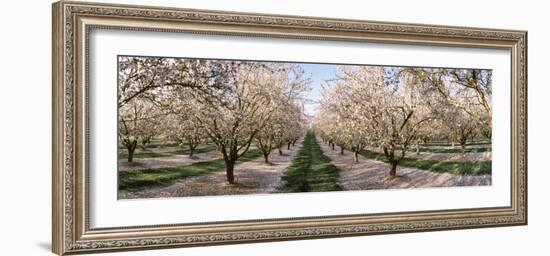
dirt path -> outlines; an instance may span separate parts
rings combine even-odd
[[[231,185],[227,183],[225,172],[223,171],[192,177],[182,180],[173,185],[163,188],[149,189],[137,192],[129,192],[119,193],[119,199],[155,198],[199,196],[246,194],[271,193],[281,186],[281,178],[285,169],[289,166],[301,147],[303,141],[298,141],[295,146],[288,150],[283,150],[284,154],[280,156],[275,149],[270,155],[270,163],[267,165],[262,157],[235,166],[235,184]]]
[[[222,156],[220,152],[216,151],[210,151],[212,152],[194,154],[192,158],[187,155],[177,155],[165,157],[143,158],[134,158],[134,161],[132,163],[128,163],[126,159],[122,159],[118,160],[118,171],[129,171],[147,169],[153,169],[165,167],[170,167],[188,165],[199,162],[209,161],[221,158]]]
[[[339,149],[333,150],[329,148],[327,144],[320,143],[322,149],[325,155],[331,159],[333,164],[341,169],[339,185],[346,190],[392,189],[401,188],[451,187],[458,186],[478,186],[491,185],[491,175],[473,176],[464,176],[445,173],[436,173],[418,169],[398,166],[397,171],[397,177],[393,179],[387,179],[389,164],[380,161],[372,160],[359,155],[359,163],[354,163],[352,152],[346,151],[342,156]]]

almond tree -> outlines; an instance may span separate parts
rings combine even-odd
[[[153,57],[131,57],[121,56],[118,60],[118,107],[120,108],[137,97],[151,97],[158,93],[158,91],[168,87],[173,88],[187,88],[192,89],[197,93],[201,93],[205,95],[211,95],[212,91],[222,89],[224,86],[222,81],[228,79],[227,75],[231,74],[230,69],[234,68],[234,65],[227,65],[227,63],[221,62],[215,60],[199,59],[193,59],[193,60],[177,58]]]
[[[451,98],[450,103],[459,107],[472,117],[477,119],[479,123],[485,126],[491,131],[492,125],[492,73],[490,70],[468,69],[445,69],[445,73],[449,78],[451,85],[462,87],[454,100]],[[443,95],[451,96],[449,92],[445,93],[443,89]],[[437,88],[440,90],[441,86]]]
[[[374,72],[364,72],[367,80],[372,83],[367,83],[367,87],[371,87],[371,93],[370,102],[366,104],[371,110],[370,119],[374,125],[372,131],[375,135],[375,144],[381,146],[390,166],[389,174],[391,178],[396,176],[396,168],[399,162],[405,155],[412,143],[430,134],[432,126],[429,124],[435,119],[426,103],[428,99],[425,98],[421,81],[414,76],[405,73],[400,75],[398,70],[381,70],[381,68],[375,68]],[[388,75],[392,76],[392,80],[387,78]],[[375,76],[374,79],[367,76]]]
[[[278,111],[273,114],[269,121],[258,132],[255,137],[256,147],[261,150],[264,158],[264,163],[269,163],[269,156],[272,150],[276,148],[278,149],[279,155],[283,154],[281,147],[284,139],[285,129],[287,129],[287,121],[285,117],[282,112]]]
[[[136,146],[140,143],[145,147],[159,130],[151,122],[143,123],[150,118],[141,118],[144,116],[159,115],[158,111],[167,109],[159,104],[166,103],[166,92],[175,89],[190,90],[206,99],[214,97],[213,92],[223,92],[225,83],[235,66],[230,63],[223,63],[213,60],[195,59],[191,60],[175,58],[153,57],[123,57],[118,58],[118,98],[119,120],[119,136],[128,151],[128,159],[131,163]],[[193,143],[188,144],[192,147],[196,144],[196,139],[192,139]],[[149,111],[155,112],[153,115]]]
[[[291,149],[289,148],[296,143],[296,141],[305,136],[306,130],[305,126],[306,122],[303,111],[302,107],[292,102],[288,102],[285,107],[280,108],[280,110],[284,115],[283,130],[282,135],[276,143],[278,147],[279,155],[282,155],[282,149],[284,144],[286,144],[287,151]]]
[[[196,125],[188,115],[182,115],[170,114],[162,121],[165,122],[165,134],[167,134],[169,138],[177,142],[182,147],[187,146],[189,150],[189,157],[193,157],[196,148],[204,141],[205,137],[204,133],[200,126]]]
[[[477,123],[481,132],[486,138],[491,139],[492,123],[492,73],[490,70],[470,69],[454,69],[432,68],[407,68],[403,70],[412,74],[424,82],[427,92],[432,91],[439,95],[439,100],[445,101],[449,107],[458,108],[468,115]]]
[[[294,112],[291,113],[295,116],[291,117],[292,120],[287,126],[284,137],[286,141],[287,145],[287,150],[290,150],[291,146],[295,146],[297,141],[305,136],[308,129],[308,122],[306,117],[303,112],[303,107],[295,106],[296,108]]]
[[[480,125],[476,120],[461,109],[457,108],[453,106],[449,106],[444,110],[439,110],[442,114],[441,119],[444,120],[445,125],[448,138],[455,142],[459,143],[463,152],[465,152],[465,147],[468,140],[476,137]]]
[[[187,102],[196,111],[192,117],[193,122],[202,129],[205,133],[219,149],[225,162],[227,179],[230,184],[234,183],[234,168],[236,161],[248,151],[255,137],[260,131],[267,124],[282,102],[287,99],[295,87],[304,86],[296,81],[288,81],[292,76],[293,68],[286,65],[251,62],[217,61],[217,67],[225,65],[230,66],[219,70],[225,70],[224,79],[214,79],[223,83],[222,86],[213,87],[209,94],[189,88],[173,87],[173,91],[165,95]],[[206,80],[202,82],[209,84],[214,82]]]
[[[283,155],[282,148],[285,143],[287,144],[287,150],[289,150],[291,145],[304,135],[304,120],[302,110],[294,101],[280,103],[280,104],[264,127],[261,128],[255,138],[257,148],[261,150],[263,154],[265,163],[269,163],[269,155],[273,149],[277,148],[279,155]]]
[[[345,81],[343,77],[336,81],[336,86],[332,88],[324,88],[323,93],[323,98],[320,104],[321,108],[320,115],[320,119],[326,119],[326,122],[321,122],[321,126],[331,134],[332,140],[341,147],[341,154],[344,154],[344,148],[351,150],[354,155],[354,161],[358,163],[358,155],[369,143],[369,134],[368,123],[361,109],[361,105],[353,102],[362,102],[364,97],[359,90],[354,88],[356,81],[352,80]],[[332,117],[323,117],[323,115],[327,115]]]
[[[337,122],[336,124],[335,121],[336,117],[335,117],[334,113],[327,111],[323,111],[323,107],[321,109],[316,117],[315,124],[315,130],[319,135],[323,142],[323,143],[328,144],[329,148],[333,150],[335,149],[334,142],[337,140],[338,132]],[[341,148],[341,152],[343,153],[343,148]]]
[[[161,115],[151,102],[148,100],[140,98],[136,98],[123,106],[119,108],[118,127],[118,132],[119,142],[126,147],[128,155],[127,160],[129,162],[133,162],[133,156],[136,148],[140,142],[148,141],[158,133],[158,126]]]
[[[389,172],[390,177],[396,177],[396,168],[399,162],[403,158],[412,143],[430,132],[429,124],[434,118],[428,108],[422,93],[421,81],[414,76],[406,73],[402,73],[399,69],[367,66],[356,67],[344,66],[335,89],[337,97],[324,99],[325,102],[337,101],[342,107],[341,109],[346,111],[355,118],[349,120],[357,120],[356,125],[349,125],[350,129],[346,130],[349,138],[357,138],[353,141],[364,141],[381,148],[390,165]],[[358,132],[359,127],[362,131]]]
[[[207,137],[200,125],[196,124],[194,117],[197,113],[190,100],[183,97],[174,97],[176,90],[170,89],[158,91],[155,97],[157,105],[165,115],[163,122],[164,127],[163,128],[165,134],[172,140],[178,142],[179,146],[182,147],[187,146],[189,150],[189,156],[193,157],[195,150],[199,145]],[[182,88],[182,90],[194,90],[190,88]]]

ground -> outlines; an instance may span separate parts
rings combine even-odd
[[[235,165],[235,184],[229,185],[226,179],[225,172],[221,171],[207,174],[190,177],[182,180],[168,187],[147,189],[142,191],[130,192],[123,192],[119,193],[119,199],[144,198],[167,197],[176,197],[214,195],[247,194],[269,193],[274,192],[280,187],[282,187],[282,179],[283,173],[293,160],[300,148],[297,146],[288,150],[284,150],[284,154],[280,155],[275,151],[270,154],[269,163],[265,163],[263,157],[257,157],[253,160]],[[301,146],[302,141],[298,141],[297,145]]]
[[[123,159],[118,160],[118,171],[127,171],[147,169],[152,169],[156,168],[177,166],[184,165],[189,165],[195,163],[208,161],[218,159],[222,157],[220,152],[215,151],[212,151],[204,153],[196,153],[192,158],[188,155],[177,155],[162,157],[136,158],[130,163]]]
[[[460,186],[470,186],[491,185],[491,175],[457,175],[446,173],[439,173],[413,168],[398,166],[396,178],[388,179],[389,164],[380,161],[369,159],[360,154],[358,163],[353,162],[353,153],[346,150],[342,156],[339,149],[333,150],[327,144],[323,144],[321,147],[325,155],[327,155],[336,166],[341,170],[339,184],[346,190],[394,189],[401,188],[451,187]]]
[[[321,143],[312,133],[308,133],[305,138],[299,141],[282,155],[275,150],[270,154],[269,163],[265,163],[258,149],[253,147],[235,166],[235,184],[227,184],[224,165],[220,153],[211,145],[202,145],[200,150],[192,158],[174,146],[164,147],[160,146],[141,151],[139,157],[134,158],[134,163],[128,163],[123,157],[119,161],[119,199],[157,198],[199,196],[318,191],[419,188],[438,187],[477,186],[491,185],[490,165],[491,153],[486,147],[473,144],[466,153],[458,152],[450,147],[433,147],[423,148],[419,154],[415,152],[409,153],[397,170],[397,178],[388,178],[389,165],[381,157],[379,149],[370,148],[360,153],[358,164],[353,162],[353,153],[346,150],[342,156],[338,147],[333,151],[327,144]]]

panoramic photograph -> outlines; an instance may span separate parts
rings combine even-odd
[[[118,199],[131,199],[282,193],[373,190],[479,186],[491,186],[492,134],[492,71],[485,69],[392,66],[285,62],[139,56],[118,56]]]

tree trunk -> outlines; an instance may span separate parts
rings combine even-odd
[[[141,144],[140,147],[143,151],[146,151],[147,150],[147,146],[150,142],[151,139],[150,138],[148,139],[143,139]]]
[[[420,153],[419,149],[419,145],[417,143],[416,148],[416,155],[419,155]]]
[[[344,147],[342,146],[340,146],[340,154],[343,155],[344,155]]]
[[[128,151],[128,160],[127,158],[128,162],[133,162],[133,155],[134,151]]]
[[[354,162],[357,163],[358,163],[358,154],[359,152],[358,151],[354,151]]]
[[[390,170],[389,174],[392,178],[396,177],[396,168],[398,163],[397,161],[393,161],[391,162],[390,163]]]
[[[289,142],[287,144],[287,150],[290,150],[290,148],[292,144],[293,143]]]
[[[128,159],[127,157],[128,162],[133,162],[133,157],[135,150],[137,146],[137,142],[132,142],[134,143],[130,143],[127,147],[128,155]]]
[[[280,145],[278,148],[278,152],[281,157],[283,154],[281,147]]]
[[[297,141],[297,139],[294,139],[292,142],[292,146],[296,146],[295,145]]]
[[[234,184],[234,162],[230,161],[226,161],[226,174],[227,180],[229,184]]]
[[[466,149],[465,151],[465,145],[466,143],[465,142],[461,142],[460,145],[461,145],[462,153],[465,153]]]
[[[335,150],[335,145],[333,142],[331,145],[331,149],[334,150]]]
[[[193,157],[194,151],[196,147],[191,145],[189,147],[190,151],[189,156],[191,159]]]
[[[269,156],[269,153],[267,152],[263,152],[264,160],[264,161],[266,164],[269,163],[269,158],[268,160]]]

